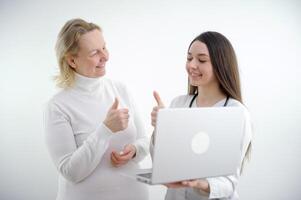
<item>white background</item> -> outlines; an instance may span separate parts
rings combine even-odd
[[[212,30],[221,32],[231,41],[236,51],[240,68],[244,100],[252,115],[255,137],[251,163],[247,166],[245,175],[241,178],[239,190],[241,199],[247,200],[256,199],[299,199],[301,182],[301,105],[301,82],[298,78],[301,73],[300,61],[301,43],[301,1],[286,0],[280,1],[271,0],[251,1],[191,1],[160,0],[144,1],[140,0],[80,1],[28,1],[0,0],[0,7],[0,156],[0,200],[33,200],[37,199],[50,200],[55,199],[57,187],[57,173],[46,150],[43,136],[43,110],[46,102],[56,91],[52,78],[57,72],[57,67],[54,48],[56,37],[60,29],[67,20],[78,17],[97,23],[102,27],[110,54],[110,60],[107,64],[107,77],[123,81],[132,91],[150,133],[150,112],[155,103],[152,96],[152,90],[158,90],[166,104],[170,103],[171,99],[178,95],[186,93],[187,76],[184,68],[187,48],[191,40],[202,31]],[[150,191],[150,199],[163,199],[166,189],[162,186],[151,186]],[[150,166],[150,159],[143,160],[142,166]]]

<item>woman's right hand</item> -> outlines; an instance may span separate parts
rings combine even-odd
[[[153,94],[154,97],[157,103],[157,106],[153,107],[153,109],[151,113],[151,122],[152,126],[156,127],[157,116],[159,109],[164,108],[164,105],[158,93],[159,92],[154,91]]]
[[[117,98],[115,98],[115,100],[113,104],[109,110],[107,114],[106,118],[103,123],[114,133],[120,131],[124,130],[128,127],[129,117],[129,110],[125,108],[118,109],[119,102]]]

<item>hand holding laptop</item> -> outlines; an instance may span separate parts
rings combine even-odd
[[[208,181],[204,179],[197,179],[193,180],[189,180],[177,182],[164,184],[166,187],[171,188],[175,188],[190,187],[201,190],[205,192],[210,193],[210,189]]]

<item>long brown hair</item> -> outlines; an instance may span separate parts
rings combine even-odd
[[[189,50],[193,42],[198,41],[203,42],[207,46],[214,73],[219,83],[220,88],[225,95],[237,100],[242,103],[242,98],[240,85],[240,81],[237,61],[236,57],[235,52],[231,44],[227,38],[221,34],[217,32],[213,32],[205,32],[196,37],[190,44],[188,50]],[[189,84],[188,94],[195,94],[197,91],[197,87]]]
[[[219,83],[219,87],[225,95],[238,101],[243,103],[241,89],[239,73],[237,60],[235,52],[229,40],[223,35],[217,32],[208,31],[201,34],[196,37],[192,41],[189,46],[188,52],[193,42],[198,41],[203,42],[207,46],[209,53],[210,58],[212,65],[214,74],[217,79]],[[241,173],[245,164],[245,161],[250,159],[250,156],[252,145],[250,141],[247,148],[246,153],[242,162]],[[192,95],[197,93],[197,87],[190,84],[188,79],[188,94]]]

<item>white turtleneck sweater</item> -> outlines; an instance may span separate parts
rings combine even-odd
[[[45,114],[46,143],[51,157],[59,173],[59,182],[57,200],[121,200],[141,200],[148,199],[148,192],[146,186],[122,175],[134,171],[139,168],[138,164],[147,154],[149,141],[145,131],[144,126],[138,115],[135,105],[129,93],[123,84],[104,78],[89,78],[76,74],[75,79],[75,85],[68,89],[62,90],[49,101]],[[130,117],[129,121],[128,128],[123,131],[112,133],[103,123],[109,109],[113,103],[116,96],[119,100],[119,108],[128,108]],[[128,162],[127,164],[117,168],[111,165],[110,155],[113,150],[120,151],[128,144],[134,144],[137,150],[135,158]]]

